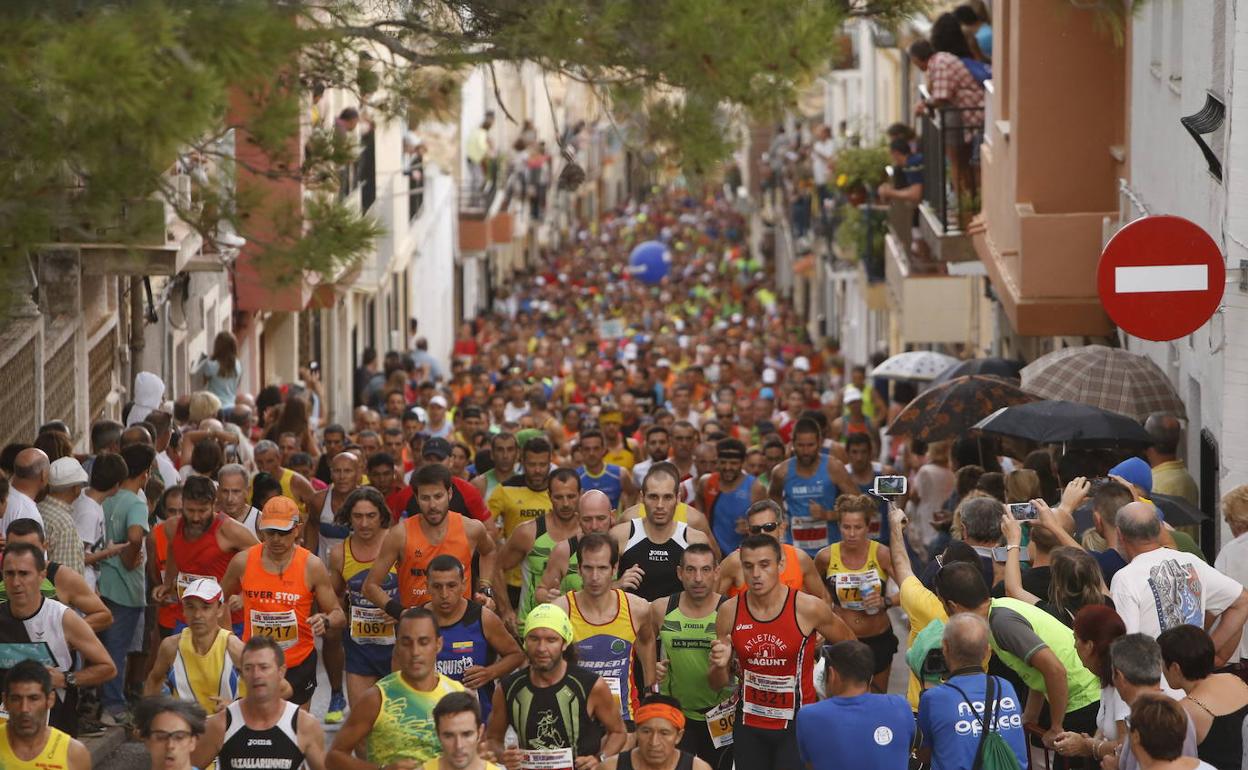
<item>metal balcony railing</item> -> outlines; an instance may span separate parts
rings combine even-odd
[[[361,211],[367,211],[376,199],[375,146],[375,133],[370,131],[360,137],[360,152],[354,162],[344,165],[340,171],[340,198],[347,198],[359,188],[361,197]]]
[[[924,114],[921,121],[921,137],[923,156],[923,200],[943,234],[965,232],[970,220],[980,210],[980,178],[979,145],[983,138],[983,108],[936,107]]]
[[[423,168],[419,181],[410,172],[407,176],[409,189],[408,198],[408,217],[409,221],[415,220],[420,214],[423,207],[424,197],[424,185]]]

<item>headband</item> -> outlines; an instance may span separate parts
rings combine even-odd
[[[652,718],[660,718],[668,720],[675,725],[678,730],[683,730],[686,723],[686,718],[680,709],[665,703],[650,703],[639,707],[635,713],[635,723],[639,725]]]

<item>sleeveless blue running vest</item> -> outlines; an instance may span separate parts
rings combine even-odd
[[[743,474],[743,479],[735,490],[728,492],[720,491],[714,500],[713,511],[706,511],[712,522],[712,531],[724,555],[737,550],[745,535],[737,532],[737,522],[744,518],[751,503],[751,493],[756,478],[749,474]]]
[[[623,470],[619,465],[606,464],[601,474],[597,476],[590,475],[584,466],[577,468],[577,472],[581,482],[581,491],[598,490],[606,494],[610,501],[613,509],[618,510],[623,488],[621,477]]]
[[[443,645],[437,657],[436,668],[442,674],[461,683],[468,667],[490,665],[494,656],[490,650],[484,634],[482,619],[482,606],[469,600],[467,609],[459,622],[453,625],[440,627]],[[490,711],[495,683],[491,682],[478,690],[483,716],[486,720]]]
[[[830,476],[827,469],[828,458],[821,454],[815,474],[809,478],[798,475],[796,457],[789,465],[784,484],[784,498],[790,522],[789,532],[786,536],[786,542],[797,545],[792,539],[792,519],[809,517],[809,502],[817,502],[826,510],[833,509],[840,490]],[[839,542],[841,538],[838,526],[833,522],[827,525],[827,543]],[[820,548],[804,549],[813,558]]]

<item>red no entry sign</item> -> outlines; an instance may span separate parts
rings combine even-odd
[[[1098,294],[1108,315],[1123,330],[1137,337],[1158,341],[1172,340],[1189,334],[1201,327],[1219,307],[1225,288],[1225,266],[1223,256],[1216,242],[1199,226],[1184,218],[1166,215],[1145,217],[1128,224],[1116,233],[1105,247],[1098,264]]]

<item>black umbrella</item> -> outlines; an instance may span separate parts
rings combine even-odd
[[[1172,526],[1187,526],[1198,525],[1209,517],[1204,512],[1184,498],[1164,494],[1153,493],[1147,496],[1161,512],[1165,521]]]
[[[986,357],[961,361],[948,368],[936,377],[931,383],[932,387],[959,377],[973,375],[985,375],[994,376],[1017,383],[1022,379],[1020,373],[1024,364],[1019,361],[1014,361],[996,357]]]
[[[1129,417],[1085,404],[1066,401],[1041,401],[1001,409],[977,423],[974,427],[985,432],[1027,439],[1041,443],[1063,443],[1113,445],[1149,445],[1152,440],[1141,424]]]

